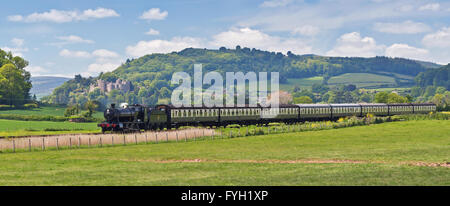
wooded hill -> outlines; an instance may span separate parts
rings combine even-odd
[[[53,91],[52,95],[42,99],[47,102],[59,104],[82,103],[89,98],[103,103],[116,102],[142,103],[147,104],[166,103],[170,97],[171,92],[176,85],[169,85],[173,72],[183,71],[193,74],[193,64],[203,63],[203,72],[216,71],[220,73],[241,71],[246,72],[280,72],[280,83],[289,84],[288,79],[322,76],[325,84],[331,77],[349,73],[368,73],[394,77],[397,86],[414,85],[414,77],[430,68],[441,67],[436,64],[400,58],[376,57],[372,58],[340,57],[328,57],[313,55],[295,55],[290,52],[285,54],[238,47],[235,49],[227,49],[223,47],[218,50],[188,48],[181,51],[167,54],[156,54],[146,55],[137,59],[128,60],[112,72],[105,73],[93,78],[81,78],[80,76],[65,83]],[[133,85],[134,91],[125,93],[113,90],[112,92],[105,93],[97,90],[89,92],[89,85],[94,84],[98,78],[111,82],[119,79],[130,81]]]

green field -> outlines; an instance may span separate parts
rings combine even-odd
[[[0,119],[0,137],[17,136],[45,135],[57,134],[78,133],[98,133],[102,131],[97,127],[97,123],[84,123],[62,122],[40,121],[26,121],[10,120],[6,120]]]
[[[442,166],[431,166],[437,163],[445,164],[450,161],[450,125],[448,121],[428,120],[396,122],[329,130],[279,134],[238,138],[199,141],[195,142],[148,144],[72,150],[38,152],[6,153],[0,154],[0,185],[450,185],[450,168]]]
[[[331,77],[328,81],[329,86],[333,86],[345,84],[353,84],[357,86],[359,88],[363,88],[386,87],[392,87],[396,86],[395,78],[387,76],[368,73],[347,73],[342,75]]]
[[[311,90],[312,85],[315,83],[321,84],[323,80],[323,77],[319,76],[314,76],[316,77],[304,78],[288,78],[286,84],[280,84],[280,89],[283,90],[288,91],[292,91],[296,86],[302,89],[307,89]]]
[[[46,115],[54,116],[64,116],[64,113],[66,108],[64,107],[50,106],[43,106],[39,108],[29,109],[24,109],[4,110],[0,110],[0,114],[9,114],[26,115],[48,116]],[[98,112],[98,111],[93,114],[94,119],[95,118],[103,118],[103,112]]]

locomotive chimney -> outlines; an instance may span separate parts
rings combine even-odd
[[[113,108],[115,108],[115,104],[113,102],[111,105],[111,108],[115,109]]]

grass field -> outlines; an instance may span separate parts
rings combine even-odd
[[[78,133],[98,133],[102,131],[97,127],[97,123],[82,123],[62,122],[40,121],[26,121],[10,120],[6,120],[0,119],[0,137],[17,136],[47,135],[57,134]]]
[[[9,153],[0,154],[0,185],[450,185],[450,168],[445,166],[436,166],[437,163],[444,164],[450,161],[450,125],[447,121],[429,120],[427,121],[414,121],[396,122],[329,130],[279,134],[207,141],[120,146],[113,147],[39,152]]]
[[[331,86],[335,85],[348,84],[353,84],[360,88],[384,87],[388,86],[392,87],[396,85],[395,79],[392,77],[381,75],[366,73],[347,73],[341,75],[332,77],[328,80],[328,84]]]
[[[55,116],[64,116],[65,107],[49,106],[43,106],[43,107],[31,109],[25,109],[5,110],[0,110],[0,114],[8,114],[27,115],[37,115],[48,116],[46,115]],[[95,118],[103,118],[103,112],[98,112],[98,111],[93,114],[94,119]]]
[[[287,91],[291,91],[297,86],[302,89],[307,89],[311,90],[311,88],[314,83],[318,83],[318,84],[322,83],[323,79],[323,77],[319,76],[314,76],[316,77],[304,78],[288,78],[287,83],[285,84],[280,84],[280,89],[283,90]]]

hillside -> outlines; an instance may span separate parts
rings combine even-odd
[[[157,54],[147,55],[136,59],[128,60],[114,71],[102,74],[98,78],[72,80],[65,83],[44,100],[50,103],[64,104],[76,102],[83,103],[86,99],[86,94],[91,98],[103,103],[116,102],[142,103],[146,104],[167,103],[174,85],[168,85],[174,72],[183,71],[193,74],[193,64],[198,63],[203,64],[203,72],[216,71],[220,73],[241,71],[246,72],[271,72],[275,71],[280,72],[280,84],[287,85],[291,84],[300,85],[295,79],[305,79],[309,78],[318,79],[323,78],[322,82],[327,83],[330,78],[348,73],[362,73],[378,75],[381,79],[382,85],[374,85],[381,88],[387,78],[390,86],[410,86],[414,84],[414,77],[421,72],[425,71],[434,64],[399,58],[378,57],[370,58],[328,57],[313,55],[295,55],[289,52],[285,55],[278,53],[246,48],[240,48],[239,46],[234,49],[227,49],[223,47],[217,50],[187,48],[181,51],[167,54]],[[95,84],[97,79],[113,82],[119,79],[131,82],[134,90],[130,92],[113,91],[105,93],[98,90],[90,91],[90,85]]]
[[[31,96],[32,95],[36,95],[38,99],[44,96],[50,95],[54,89],[60,86],[65,82],[71,79],[69,78],[62,77],[42,76],[38,76],[36,77],[31,77],[32,87],[30,91]]]

